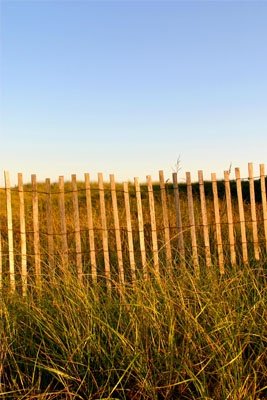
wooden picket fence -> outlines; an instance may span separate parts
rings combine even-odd
[[[191,174],[187,171],[184,182],[176,173],[172,173],[172,182],[165,182],[163,171],[159,171],[159,181],[154,183],[149,175],[144,183],[140,183],[138,177],[132,182],[116,183],[114,175],[110,175],[109,182],[104,182],[103,175],[99,173],[97,182],[91,182],[89,173],[85,174],[83,182],[77,182],[76,176],[72,175],[70,182],[65,182],[63,176],[59,177],[58,183],[51,183],[49,179],[39,184],[35,175],[31,175],[31,183],[24,185],[22,174],[18,174],[17,184],[11,184],[9,173],[4,173],[5,186],[0,189],[0,289],[20,292],[25,296],[32,287],[40,288],[51,279],[74,275],[82,282],[94,284],[104,281],[109,292],[114,282],[123,285],[135,282],[140,276],[147,280],[152,271],[156,277],[173,273],[182,265],[194,269],[198,275],[202,268],[217,268],[222,275],[232,266],[245,264],[265,256],[267,251],[267,228],[266,183],[264,164],[260,164],[259,176],[255,178],[253,172],[253,164],[248,163],[248,177],[241,179],[239,168],[235,168],[235,177],[230,180],[230,171],[224,171],[224,181],[217,181],[216,174],[211,174],[211,181],[203,181],[203,171],[198,171],[198,182],[191,184]],[[249,189],[249,198],[243,199],[244,185]],[[260,199],[255,197],[255,187],[256,183],[260,191]],[[211,193],[206,195],[208,187]]]

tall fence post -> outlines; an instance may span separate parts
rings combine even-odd
[[[24,297],[26,296],[27,292],[27,255],[26,234],[25,213],[24,197],[23,184],[23,177],[21,173],[19,173],[18,176],[18,189],[19,197],[20,219],[20,230],[21,252],[21,267],[22,289],[22,293]]]

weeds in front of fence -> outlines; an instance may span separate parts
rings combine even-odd
[[[61,278],[43,287],[41,294],[30,290],[27,298],[14,294],[6,294],[1,298],[0,357],[0,398],[7,399],[127,399],[131,400],[176,399],[209,399],[216,400],[267,399],[267,275],[266,260],[249,266],[229,267],[225,276],[220,276],[216,266],[201,271],[198,278],[189,265],[180,266],[169,276],[162,274],[160,280],[150,271],[149,280],[137,279],[135,286],[127,286],[123,289],[113,282],[110,296],[104,287],[83,286],[75,277]]]

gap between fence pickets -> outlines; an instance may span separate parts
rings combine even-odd
[[[225,192],[226,198],[227,217],[228,227],[229,242],[230,250],[231,265],[233,266],[236,265],[236,260],[235,243],[234,228],[233,219],[232,202],[231,197],[231,193],[229,177],[229,171],[224,171]]]
[[[174,201],[176,216],[176,225],[178,232],[178,248],[181,264],[185,257],[183,229],[177,173],[173,173],[173,199],[167,198],[166,185],[162,169],[159,173],[159,178],[164,239],[164,248],[167,268],[171,271],[172,259],[169,213],[169,202]],[[35,276],[36,285],[40,290],[42,285],[41,254],[40,249],[39,202],[36,175],[31,175],[32,193],[32,222]],[[23,297],[27,292],[28,279],[27,262],[27,244],[24,191],[22,174],[18,173],[18,184],[21,267],[20,271]],[[5,180],[8,257],[10,289],[14,292],[17,286],[14,256],[14,248],[12,202],[12,191],[9,174],[6,170],[4,174]],[[106,214],[103,175],[99,172],[98,179],[99,200],[105,273],[108,291],[111,291],[111,273],[110,268],[108,230]],[[116,185],[114,175],[110,174],[110,186],[115,234],[119,281],[121,285],[125,285],[125,276]],[[154,269],[156,275],[160,276],[157,219],[155,208],[154,189],[151,176],[146,177],[151,231],[151,239]],[[82,282],[83,270],[79,201],[76,175],[71,176],[76,255],[76,264],[78,277]],[[97,283],[97,269],[90,181],[90,174],[85,174],[86,205],[92,280]],[[134,177],[135,197],[137,209],[138,230],[142,269],[144,278],[148,277],[147,253],[144,232],[143,205],[139,179]],[[188,216],[191,236],[192,260],[197,273],[199,271],[199,259],[197,239],[194,202],[192,188],[191,175],[188,171],[186,175]],[[65,203],[65,188],[64,177],[60,175],[58,183],[59,187],[58,200],[59,205],[61,246],[63,272],[68,268],[68,245]],[[214,172],[211,176],[218,259],[219,268],[221,273],[225,273],[224,245],[222,238],[220,208],[218,195],[216,174]],[[253,163],[248,163],[248,172],[251,221],[254,256],[256,260],[260,260],[260,248],[254,182]],[[225,198],[226,202],[228,233],[231,264],[236,265],[236,244],[230,184],[229,171],[224,171]],[[125,214],[127,229],[128,252],[132,282],[136,281],[136,266],[128,183],[124,181],[123,188]],[[211,256],[209,232],[209,221],[207,212],[203,171],[198,171],[198,179],[206,265],[211,266]],[[235,173],[242,252],[242,259],[244,263],[248,263],[247,225],[245,218],[240,172],[239,168],[235,168]],[[54,273],[54,235],[52,217],[51,187],[50,180],[46,178],[46,223],[49,266]],[[264,164],[260,164],[260,183],[262,206],[263,227],[265,242],[265,247],[267,251],[267,212]],[[2,230],[0,230],[0,288],[3,288],[3,255]]]
[[[213,173],[211,175],[214,204],[215,221],[216,231],[217,249],[218,253],[218,257],[220,273],[224,274],[225,270],[224,269],[224,259],[223,252],[222,237],[221,230],[220,213],[218,196],[216,175],[217,174]]]
[[[117,253],[118,264],[119,274],[119,280],[120,284],[124,285],[125,283],[124,269],[123,260],[122,248],[120,230],[120,224],[119,219],[118,208],[116,190],[116,186],[115,179],[113,174],[110,174],[110,184],[112,200],[113,216],[114,220],[115,232],[116,245]]]
[[[137,210],[138,223],[139,235],[139,240],[141,256],[141,260],[143,271],[144,279],[147,279],[148,275],[147,266],[146,252],[144,234],[144,229],[143,214],[142,207],[141,194],[139,181],[138,177],[135,177],[134,180],[136,194]]]
[[[205,254],[205,258],[207,267],[211,267],[211,256],[210,245],[209,232],[208,221],[206,205],[205,193],[204,184],[203,171],[199,169],[198,173],[199,187],[200,195],[201,211],[202,215],[203,231],[204,240]]]
[[[193,265],[195,269],[197,274],[199,274],[199,267],[198,250],[197,246],[196,229],[194,211],[194,206],[192,189],[191,176],[190,172],[186,172],[187,195],[188,207],[189,221],[191,238],[192,248],[192,255]]]
[[[265,168],[264,164],[260,164],[260,174],[261,190],[261,194],[263,213],[264,232],[265,236],[265,246],[267,252],[267,213],[266,194],[265,175]]]
[[[244,208],[242,190],[241,183],[240,170],[239,168],[235,168],[235,172],[237,189],[238,204],[239,212],[239,217],[241,233],[242,249],[243,262],[246,264],[248,263],[248,254],[247,245],[246,228],[245,219]]]
[[[171,248],[170,235],[169,220],[168,213],[167,198],[165,184],[164,174],[162,170],[159,171],[160,190],[161,196],[162,210],[163,216],[164,236],[165,240],[166,256],[166,261],[167,269],[169,273],[171,272],[172,264],[172,255]]]
[[[158,244],[157,231],[155,208],[153,190],[153,186],[151,176],[147,175],[147,184],[149,203],[150,216],[151,228],[152,243],[153,261],[156,276],[159,277],[160,273],[159,266]]]
[[[98,173],[98,185],[99,189],[100,209],[101,218],[102,230],[102,239],[103,247],[104,259],[105,271],[105,275],[107,282],[107,287],[109,294],[111,291],[111,282],[110,261],[109,255],[108,234],[107,227],[106,214],[105,203],[104,190],[103,175],[102,173]]]
[[[181,207],[179,191],[178,180],[178,176],[177,172],[172,173],[173,183],[174,197],[175,205],[176,223],[178,235],[178,244],[177,248],[179,256],[179,260],[182,267],[185,267],[185,249],[184,242],[183,227],[182,218]]]
[[[68,257],[68,248],[67,233],[66,222],[65,207],[64,180],[64,176],[60,176],[59,179],[58,183],[59,187],[59,199],[58,197],[59,205],[60,218],[61,236],[61,258],[62,264],[61,268],[64,275],[67,271],[69,266],[68,267],[69,262]]]
[[[76,258],[76,262],[78,278],[82,283],[83,281],[83,275],[82,258],[82,254],[80,228],[79,207],[78,200],[77,183],[76,176],[74,173],[71,177],[72,181],[72,192],[73,190],[72,196],[74,215],[74,222],[75,236]]]
[[[41,265],[40,244],[39,223],[38,197],[37,188],[37,181],[36,176],[34,173],[31,177],[32,187],[32,199],[33,221],[33,227],[34,245],[34,249],[35,271],[36,285],[39,290],[40,290],[42,285],[41,274]]]
[[[132,224],[131,217],[130,203],[128,182],[124,182],[123,186],[124,198],[125,211],[126,215],[127,235],[130,266],[132,282],[135,283],[136,281],[136,269],[135,258],[133,240]]]
[[[54,246],[53,225],[52,212],[51,191],[51,183],[49,178],[47,178],[45,182],[46,186],[46,190],[47,194],[46,199],[46,216],[48,239],[48,263],[49,267],[51,270],[51,274],[54,279],[55,277],[55,271],[54,250]]]
[[[86,199],[87,221],[88,226],[89,240],[89,245],[91,268],[92,280],[95,285],[97,282],[97,268],[96,259],[95,242],[95,238],[93,220],[93,214],[92,203],[91,194],[90,179],[90,175],[89,173],[85,173],[85,179]]]
[[[259,260],[260,256],[259,250],[258,235],[257,221],[256,210],[255,197],[254,182],[253,171],[253,167],[252,163],[248,163],[249,182],[250,196],[251,212],[252,228],[253,238],[254,252],[254,256],[256,260]]]
[[[0,290],[2,290],[3,286],[3,270],[2,253],[2,240],[1,229],[1,225],[0,228]]]
[[[18,173],[18,184],[19,200],[20,226],[20,230],[21,252],[21,266],[22,288],[22,293],[24,297],[26,296],[27,292],[27,282],[28,284],[27,277],[27,248],[26,233],[25,212],[24,196],[23,185],[23,178],[22,173]]]
[[[5,171],[4,174],[5,179],[6,199],[7,218],[8,240],[9,267],[10,287],[12,292],[14,292],[16,287],[15,280],[15,274],[14,253],[13,231],[12,212],[11,193],[10,176],[8,171]]]

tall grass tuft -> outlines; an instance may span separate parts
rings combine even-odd
[[[266,261],[252,265],[230,268],[225,276],[219,276],[215,267],[202,272],[197,278],[188,267],[180,267],[171,275],[157,280],[152,271],[148,280],[138,280],[135,286],[120,290],[114,285],[111,296],[107,294],[104,287],[86,287],[73,278],[65,279],[44,287],[38,297],[30,295],[25,299],[15,294],[3,295],[1,301],[0,352],[0,399],[115,399],[144,400],[163,399],[262,400],[267,398],[267,272]]]

